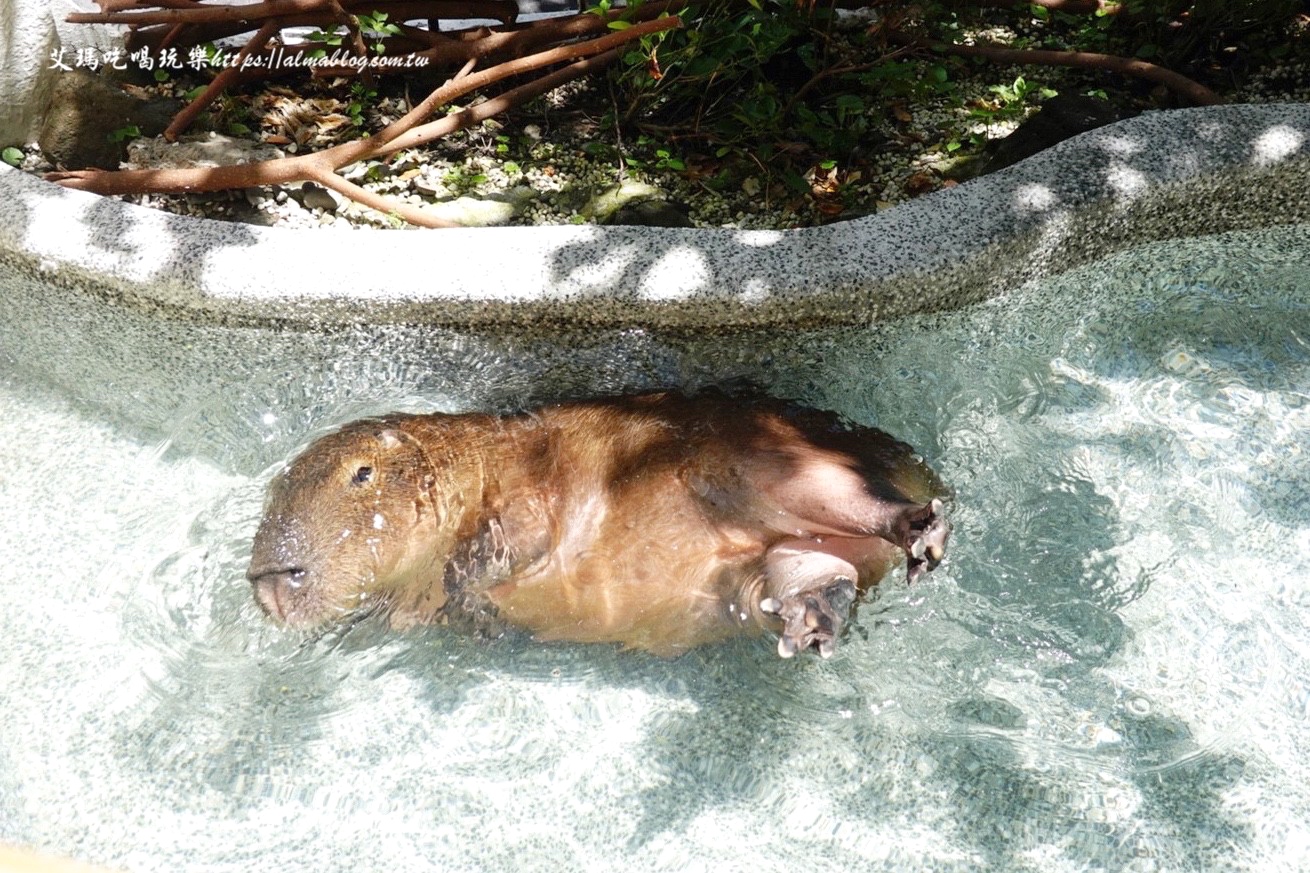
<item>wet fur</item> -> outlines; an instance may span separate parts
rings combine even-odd
[[[539,639],[618,643],[667,655],[742,632],[781,631],[783,656],[812,646],[830,655],[855,594],[875,584],[906,552],[917,552],[912,572],[931,568],[940,559],[948,531],[939,511],[942,486],[908,446],[872,428],[848,428],[835,415],[776,402],[664,393],[545,407],[523,415],[392,415],[354,423],[314,443],[273,481],[248,572],[266,612],[289,625],[314,626],[366,609],[386,609],[396,627],[442,620],[492,631],[502,623],[524,629]]]

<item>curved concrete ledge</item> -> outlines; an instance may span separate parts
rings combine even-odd
[[[35,377],[149,440],[162,438],[219,456],[235,445],[294,445],[325,407],[358,414],[416,397],[437,403],[452,387],[488,406],[512,404],[539,390],[558,396],[757,375],[763,359],[796,353],[760,336],[760,330],[853,326],[900,314],[955,308],[1145,242],[1310,221],[1310,105],[1238,106],[1153,114],[1094,131],[1001,172],[862,220],[791,232],[571,227],[419,231],[287,231],[180,218],[53,186],[8,168],[0,168],[0,284],[7,310],[0,322],[0,363]],[[290,403],[301,417],[280,433]],[[705,343],[704,334],[737,332]]]
[[[1273,105],[1153,113],[1086,134],[1007,170],[864,219],[790,232],[569,227],[419,231],[279,230],[177,217],[55,187],[15,172],[0,171],[0,265],[35,282],[76,285],[85,293],[188,320],[237,324],[428,323],[454,326],[563,324],[704,329],[779,325],[857,323],[909,312],[953,307],[1141,242],[1310,219],[1304,181],[1310,162],[1310,105]]]

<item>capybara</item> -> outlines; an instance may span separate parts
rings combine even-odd
[[[741,400],[710,392],[691,397],[667,392],[545,406],[522,414],[393,414],[357,421],[315,441],[272,480],[248,573],[257,600],[271,617],[293,627],[310,627],[382,611],[396,627],[441,621],[491,633],[515,626],[542,640],[614,642],[666,656],[740,633],[777,632],[783,658],[809,648],[831,656],[854,602],[905,553],[911,582],[942,559],[948,535],[939,480],[907,445],[874,428],[847,425],[838,415],[770,399]]]

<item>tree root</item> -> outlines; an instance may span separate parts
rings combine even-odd
[[[230,86],[275,76],[286,69],[301,69],[309,54],[321,50],[322,45],[270,45],[283,29],[292,26],[347,27],[351,58],[366,59],[368,51],[355,14],[371,11],[397,15],[399,19],[432,16],[494,14],[509,26],[516,16],[516,4],[502,0],[272,0],[241,6],[204,5],[195,0],[104,0],[101,13],[70,13],[68,21],[126,24],[136,36],[146,26],[157,39],[157,48],[194,46],[219,34],[228,36],[256,30],[230,63],[175,118],[164,132],[165,140],[174,141],[202,111]],[[607,32],[628,10],[620,9],[605,15],[582,14],[539,21],[498,33],[482,27],[446,34],[404,27],[399,35],[379,38],[386,56],[411,62],[378,68],[399,74],[412,70],[414,66],[457,67],[472,59],[491,63],[519,57],[548,46]],[[335,66],[313,65],[315,76],[372,77],[373,66],[345,64]],[[628,23],[651,20],[682,4],[685,0],[662,0],[634,9]]]
[[[1196,105],[1216,105],[1224,102],[1214,91],[1183,75],[1145,61],[1101,53],[1031,49],[1014,49],[989,45],[966,45],[928,41],[898,33],[893,33],[888,35],[892,41],[915,46],[935,53],[968,57],[977,57],[1003,64],[1059,66],[1110,71],[1160,84]]]
[[[617,59],[621,45],[682,24],[678,17],[666,17],[640,23],[590,40],[556,47],[470,74],[474,60],[468,61],[463,71],[438,88],[401,118],[374,136],[309,154],[246,164],[208,168],[106,171],[90,170],[47,173],[46,178],[67,187],[105,195],[152,193],[205,192],[312,180],[372,208],[395,215],[408,222],[427,227],[451,226],[423,210],[395,202],[353,185],[337,175],[335,170],[362,160],[375,159],[424,144],[452,132],[470,126],[567,82],[592,72]],[[532,72],[569,60],[573,63],[467,109],[427,123],[421,123],[441,107],[463,96],[510,77]]]
[[[1116,15],[1122,10],[1123,4],[1112,0],[981,0],[981,5],[1010,9],[1020,6],[1038,6],[1054,11],[1076,14],[1089,14]]]
[[[190,0],[99,0],[102,12],[70,14],[68,21],[125,24],[132,30],[129,45],[186,49],[216,38],[254,32],[233,60],[171,123],[164,136],[172,141],[227,88],[301,68],[294,63],[321,45],[284,45],[278,37],[286,27],[347,28],[342,41],[346,55],[357,61],[369,55],[356,15],[378,12],[401,24],[398,32],[369,39],[383,44],[386,57],[409,57],[437,67],[463,68],[402,117],[374,136],[312,153],[241,165],[209,168],[110,171],[88,170],[49,173],[46,178],[67,187],[107,195],[217,191],[311,180],[356,202],[423,227],[452,226],[425,210],[373,193],[342,178],[336,171],[359,161],[377,159],[424,144],[480,122],[617,60],[622,45],[683,24],[667,14],[684,8],[690,0],[658,0],[600,15],[586,13],[516,25],[517,5],[511,0],[267,0],[237,7]],[[1159,83],[1194,104],[1211,105],[1222,101],[1213,91],[1182,75],[1141,60],[1089,52],[1024,49],[930,41],[904,34],[887,22],[886,39],[907,48],[1005,63],[1063,66],[1110,71]],[[541,71],[567,64],[462,111],[428,121],[441,106],[510,77]],[[475,27],[453,32],[426,31],[403,24],[408,19],[495,17],[504,23],[502,28]],[[1078,13],[1116,13],[1120,7],[1110,0],[1031,0],[1048,9]],[[859,70],[860,66],[838,66],[817,72],[786,105],[788,110],[825,77]],[[371,75],[366,69],[348,64],[314,68],[315,75]],[[1014,5],[1017,0],[974,0],[985,5]],[[404,72],[404,64],[377,70]],[[478,63],[494,65],[473,73]]]

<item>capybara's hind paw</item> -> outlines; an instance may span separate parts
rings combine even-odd
[[[855,583],[848,578],[838,578],[819,588],[811,588],[784,595],[781,599],[767,598],[759,605],[763,612],[777,616],[783,620],[784,626],[778,642],[778,654],[783,658],[789,658],[813,646],[824,659],[830,657],[834,652],[837,640],[857,594]]]
[[[941,499],[935,498],[911,512],[908,519],[908,534],[904,545],[907,555],[908,582],[913,583],[923,574],[936,568],[943,558],[951,527],[944,516],[944,505]]]

